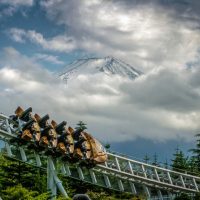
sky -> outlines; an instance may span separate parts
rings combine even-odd
[[[49,113],[56,121],[67,120],[68,124],[74,126],[80,120],[87,122],[88,131],[104,143],[110,143],[112,150],[135,157],[142,158],[146,153],[152,158],[156,151],[160,160],[170,160],[177,146],[185,152],[194,146],[195,136],[200,130],[200,13],[200,1],[194,0],[89,0],[0,0],[0,111],[7,115],[11,115],[19,104],[25,108],[31,106],[35,112],[43,114]],[[144,73],[133,81],[119,77],[108,78],[104,75],[85,76],[79,77],[67,86],[59,79],[58,75],[69,63],[84,57],[104,57],[113,56],[124,61]]]

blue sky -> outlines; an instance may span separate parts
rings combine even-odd
[[[151,156],[157,151],[161,160],[169,159],[177,145],[185,151],[194,145],[194,135],[199,132],[200,110],[200,85],[199,78],[200,20],[199,11],[200,5],[197,1],[181,0],[123,1],[117,0],[113,1],[95,0],[88,1],[56,0],[1,0],[0,5],[0,58],[0,96],[1,100],[0,111],[9,114],[19,105],[26,107],[32,105],[36,111],[44,114],[48,112],[58,120],[67,119],[73,126],[78,121],[84,119],[88,125],[88,129],[100,140],[111,143],[114,150],[142,158],[147,152]],[[109,80],[105,77],[88,77],[75,82],[67,90],[55,76],[68,64],[77,59],[84,57],[103,57],[111,55],[123,60],[145,74],[134,82],[120,79]]]
[[[16,49],[23,54],[31,57],[35,54],[47,54],[55,57],[59,57],[60,64],[54,63],[46,61],[42,59],[39,61],[46,67],[50,70],[55,71],[60,70],[61,67],[81,57],[81,50],[77,50],[74,52],[65,53],[59,52],[55,52],[47,51],[41,48],[41,46],[34,44],[30,42],[27,43],[15,42],[10,38],[8,34],[9,30],[16,26],[18,29],[29,30],[34,30],[39,33],[41,33],[46,38],[50,38],[65,32],[66,28],[62,25],[58,25],[47,19],[46,15],[39,5],[40,2],[34,1],[31,7],[22,5],[17,6],[16,11],[10,16],[6,14],[2,14],[1,19],[0,29],[1,31],[0,35],[2,39],[1,42],[1,51],[5,47],[11,46]],[[7,9],[11,6],[12,8],[12,2],[11,5],[5,3],[5,4],[1,5],[0,12],[2,12]]]

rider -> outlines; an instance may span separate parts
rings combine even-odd
[[[81,120],[77,125],[76,129],[75,127],[76,130],[74,132],[73,137],[75,141],[75,148],[80,148],[80,149],[83,154],[84,159],[86,159],[86,156],[87,150],[84,144],[84,141],[86,141],[86,139],[83,134],[82,132],[86,129],[87,129],[86,124],[84,124]]]
[[[67,137],[70,133],[68,132],[66,128],[67,123],[68,122],[64,121],[62,122],[55,127],[56,132],[60,135],[58,138],[58,143],[62,142],[66,148],[67,150],[68,153],[70,151],[68,151],[70,146],[70,142],[68,141],[68,137]]]
[[[20,137],[24,137],[23,136],[24,131],[29,130],[35,142],[36,138],[36,136],[39,132],[40,135],[40,129],[36,121],[36,120],[32,114],[32,108],[30,107],[24,111],[21,107],[18,107],[15,112],[16,115],[10,116],[11,119],[15,121],[16,125],[18,125],[17,124],[21,126],[21,129],[19,133],[20,133]]]

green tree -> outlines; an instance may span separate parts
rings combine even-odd
[[[177,197],[176,196],[174,200],[191,200],[191,199],[187,194],[183,193],[179,194]]]
[[[166,159],[164,163],[164,166],[167,170],[169,167],[168,160]]]
[[[33,200],[38,194],[39,193],[34,191],[30,191],[27,189],[22,187],[22,185],[16,185],[18,186],[10,187],[9,187],[2,191],[2,199],[11,200]]]
[[[190,174],[194,174],[194,175],[198,173],[197,161],[195,157],[193,156],[191,156],[188,161],[188,171],[192,173]]]
[[[28,189],[19,184],[19,185],[13,187],[9,187],[2,191],[1,194],[3,199],[10,200],[45,200],[49,199],[50,195],[49,193],[45,193],[39,194],[39,192],[37,191],[28,190]],[[59,199],[61,200],[61,198]]]
[[[197,140],[196,138],[196,144],[195,148],[188,150],[193,153],[193,165],[194,163],[193,167],[195,164],[195,168],[199,173],[200,171],[200,134],[197,134],[196,136]]]
[[[109,143],[106,143],[104,146],[106,150],[109,150],[111,146]]]
[[[83,121],[79,121],[76,125],[75,129],[78,130],[76,129],[81,129],[83,131],[87,129],[87,125],[86,127],[87,123],[86,125]]]
[[[133,199],[134,196],[132,194],[128,193],[118,193],[110,195],[109,193],[103,191],[97,192],[89,190],[87,193],[89,197],[93,200],[124,200]]]
[[[153,160],[152,165],[159,166],[158,159],[158,157],[156,153],[155,153],[153,157]]]
[[[145,163],[148,163],[150,159],[150,158],[146,153],[143,159]]]
[[[177,148],[175,154],[172,155],[174,155],[174,159],[172,159],[172,169],[179,172],[183,172],[187,170],[188,170],[188,158],[186,158],[183,152]]]
[[[20,184],[29,190],[29,189],[37,191],[40,193],[42,193],[46,192],[46,170],[45,172],[41,169],[16,160],[11,158],[0,155],[0,194],[2,192],[1,191],[7,189],[7,188],[16,186]]]

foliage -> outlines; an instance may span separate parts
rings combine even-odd
[[[3,199],[12,200],[19,200],[17,199],[22,200],[44,200],[48,198],[47,194],[43,193],[45,194],[39,195],[38,192],[34,191],[30,191],[27,189],[23,187],[19,183],[19,185],[13,187],[9,187],[6,189],[2,191],[2,197]]]
[[[2,198],[5,199],[28,199],[33,200],[31,199],[40,200],[45,200],[50,195],[46,193],[46,174],[40,169],[37,168],[26,164],[22,162],[0,155],[0,193],[2,194]]]
[[[158,161],[158,157],[156,153],[155,153],[153,157],[153,161],[152,164],[156,166],[159,166]]]
[[[26,164],[25,163],[1,156],[0,159],[0,191],[4,190],[8,187],[17,186],[15,185],[21,184],[23,187],[37,191],[40,193],[42,193],[46,192],[46,177],[45,173],[36,167],[31,166]]]
[[[88,191],[87,193],[89,197],[93,200],[114,200],[115,198],[109,195],[104,192],[98,192]]]
[[[146,153],[143,159],[145,163],[148,163],[150,160],[150,158]]]
[[[172,161],[172,169],[179,172],[183,172],[188,170],[188,158],[186,158],[183,152],[177,148],[175,153],[174,155],[174,159]]]
[[[116,193],[110,194],[106,192],[102,191],[100,192],[88,191],[87,193],[89,197],[93,200],[130,200],[128,199],[132,200],[134,198],[133,195],[126,193]]]
[[[19,184],[19,185],[13,187],[9,187],[5,190],[2,191],[2,198],[8,200],[45,200],[49,199],[50,195],[49,193],[43,193],[39,195],[39,192],[26,189],[27,188],[21,187],[23,186]],[[66,200],[66,198],[60,197],[58,197],[57,200]],[[71,198],[67,199],[70,200],[71,200]]]
[[[190,173],[191,174],[197,175],[199,173],[197,165],[196,166],[197,161],[195,156],[191,156],[188,161],[188,170]]]
[[[77,130],[81,129],[82,131],[88,128],[87,127],[86,125],[88,125],[83,122],[84,121],[80,121],[76,124],[78,125],[74,128]]]
[[[111,146],[109,143],[106,143],[104,146],[106,150],[109,150]]]
[[[168,160],[166,158],[166,161],[164,162],[164,166],[167,170],[169,167]]]
[[[191,199],[187,194],[183,193],[179,194],[177,197],[176,196],[174,200],[191,200]]]
[[[194,198],[194,200],[200,200],[200,193],[197,193]]]
[[[192,149],[190,149],[190,152],[194,153],[193,154],[193,166],[191,167],[195,167],[196,171],[200,172],[200,134],[197,134],[196,137],[197,137],[196,142],[196,147]]]

